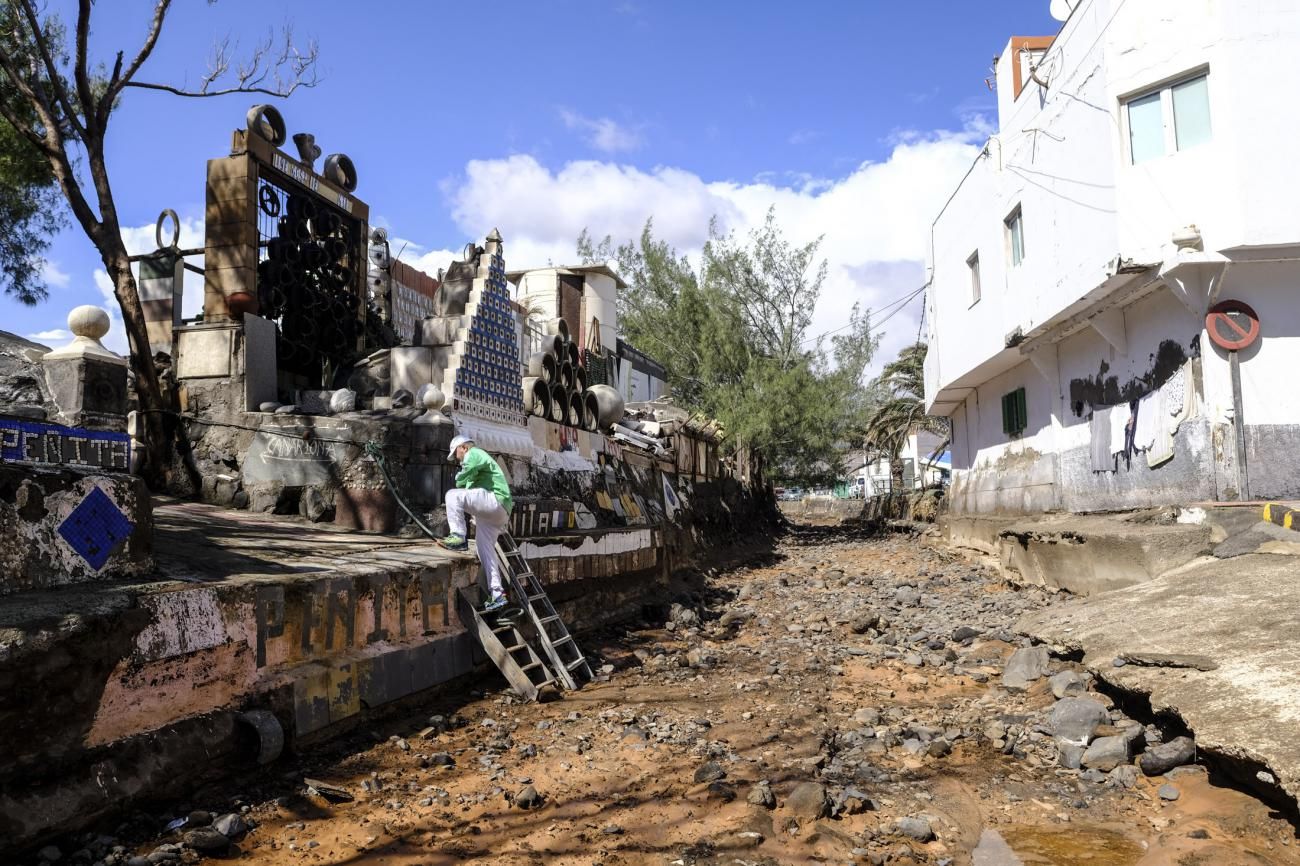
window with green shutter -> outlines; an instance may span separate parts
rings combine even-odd
[[[1025,389],[1023,387],[1002,396],[1002,405],[1003,427],[1005,433],[1011,436],[1020,435],[1028,426]]]

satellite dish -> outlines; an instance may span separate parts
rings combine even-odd
[[[1080,0],[1051,0],[1049,13],[1055,20],[1063,22],[1067,21],[1074,9],[1078,4]]]

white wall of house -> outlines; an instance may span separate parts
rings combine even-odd
[[[1238,298],[1252,305],[1263,319],[1262,341],[1240,356],[1252,495],[1300,495],[1300,469],[1283,444],[1300,432],[1300,392],[1286,385],[1300,357],[1300,305],[1293,299],[1300,277],[1300,219],[1296,219],[1300,163],[1291,157],[1291,143],[1300,139],[1300,114],[1277,109],[1277,94],[1300,90],[1300,17],[1291,3],[1249,3],[1232,0],[1083,0],[1052,42],[1012,37],[997,63],[999,128],[934,223],[927,316],[930,344],[926,365],[927,405],[954,420],[953,509],[976,511],[1086,510],[1238,495],[1228,358],[1203,332],[1204,307],[1215,299]],[[1196,421],[1180,428],[1176,459],[1156,470],[1142,464],[1116,473],[1092,473],[1087,462],[1091,409],[1150,393],[1179,368],[1192,377],[1200,401]],[[1017,437],[1003,432],[1001,397],[1024,386],[1029,426]],[[1189,268],[1172,239],[1192,224],[1200,231],[1205,263]],[[1007,216],[1020,213],[1024,257],[1014,263]],[[974,295],[970,262],[978,255],[980,293]],[[1046,87],[1029,79],[1030,60]]]
[[[943,442],[943,437],[924,431],[910,433],[898,457],[905,465],[905,479],[910,480],[914,489],[938,485],[943,479],[944,472],[950,468],[948,463],[941,460],[941,454],[936,454]],[[858,484],[865,489],[867,495],[889,491],[892,478],[890,462],[887,457],[878,457],[861,466],[853,475]]]

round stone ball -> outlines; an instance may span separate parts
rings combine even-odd
[[[83,305],[74,308],[68,315],[67,324],[70,331],[76,336],[98,340],[105,336],[110,330],[110,318],[106,311],[95,305]]]

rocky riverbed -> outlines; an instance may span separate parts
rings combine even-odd
[[[1009,587],[987,565],[902,535],[860,540],[824,528],[788,535],[773,560],[681,581],[677,598],[636,627],[585,638],[601,676],[581,691],[547,704],[521,704],[492,676],[487,692],[462,694],[282,760],[261,774],[195,793],[191,802],[159,805],[96,833],[59,842],[21,861],[141,866],[221,857],[264,864],[749,864],[827,863],[1141,866],[1300,863],[1295,827],[1286,816],[1245,794],[1221,785],[1196,763],[1195,739],[1130,718],[1076,666],[1032,645],[1011,630],[1020,615],[1058,602],[1051,593]]]

